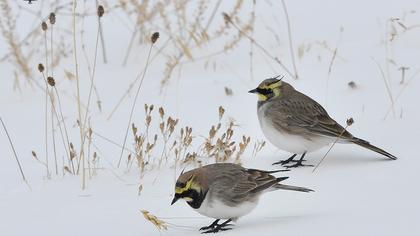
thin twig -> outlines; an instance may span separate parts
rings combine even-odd
[[[112,117],[113,115],[120,106],[124,100],[129,94],[134,87],[134,85],[141,79],[141,75],[145,72],[143,71],[136,76],[136,78],[129,84],[128,88],[118,101],[110,113],[107,118],[108,122]],[[154,61],[162,52],[166,47],[170,41],[172,39],[168,38],[159,50],[151,57],[150,62],[150,63]]]
[[[290,50],[291,58],[295,76],[294,78],[297,79],[299,78],[297,68],[295,59],[293,43],[291,29],[290,21],[289,16],[286,5],[284,0],[282,0],[283,9],[285,14],[286,21],[288,33],[289,46]]]
[[[378,62],[373,58],[372,59],[378,67],[382,76],[387,92],[388,95],[391,103],[392,112],[395,117],[394,100],[389,86],[384,72]]]
[[[123,143],[123,147],[121,148],[121,152],[118,163],[117,167],[120,167],[120,165],[124,151],[125,146],[127,139],[128,133],[130,128],[132,116],[134,112],[135,107],[140,90],[146,74],[149,63],[151,52],[154,44],[153,40],[152,42],[149,49],[148,55],[146,61],[145,68],[144,66],[143,74],[141,78],[140,83],[137,89],[134,99],[131,109],[130,113],[127,127]]]
[[[278,58],[271,55],[268,50],[267,50],[253,38],[246,33],[242,30],[234,23],[230,17],[230,16],[225,13],[224,12],[224,17],[226,21],[227,21],[232,24],[237,31],[238,29],[238,32],[247,38],[252,42],[268,57],[279,64],[291,77],[296,78],[296,75],[291,72]]]
[[[408,85],[411,81],[415,79],[420,72],[420,68],[418,69],[417,69],[409,79],[403,84],[401,89],[398,93],[395,98],[395,102],[397,102],[400,97],[408,86]],[[388,116],[390,112],[391,112],[393,108],[392,104],[391,104],[388,109],[384,117],[384,121]]]
[[[0,116],[0,121],[2,124],[2,126],[6,134],[10,144],[16,160],[22,177],[25,182],[28,186],[30,189],[30,186],[25,176],[21,165],[15,149],[13,143],[6,127],[1,117]]]
[[[313,174],[316,170],[324,160],[333,147],[346,131],[346,130],[349,126],[353,124],[353,118],[349,118],[347,121],[347,124],[343,130],[338,137],[334,140],[333,144],[329,147],[328,151],[326,152],[322,158],[314,168],[312,171]]]
[[[77,1],[73,0],[73,49],[75,68],[75,72],[77,91],[77,102],[78,114],[78,118],[80,125],[79,124],[80,140],[81,144],[80,148],[82,151],[84,147],[83,144],[83,130],[84,124],[80,123],[83,122],[82,117],[81,105],[80,88],[80,82],[78,66],[77,53],[76,31],[76,11]],[[82,161],[84,162],[84,158],[83,156],[79,156],[79,164],[81,160]],[[82,181],[82,190],[86,189],[85,188],[85,183],[86,182]],[[83,153],[83,151],[80,152]]]

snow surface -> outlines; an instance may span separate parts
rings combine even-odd
[[[285,79],[299,90],[320,102],[336,120],[343,124],[348,117],[353,117],[355,122],[349,129],[353,134],[385,149],[398,157],[398,161],[389,161],[375,153],[353,145],[337,144],[317,171],[312,174],[312,168],[302,168],[286,173],[290,177],[285,183],[314,189],[315,193],[300,193],[281,191],[267,193],[253,212],[239,220],[233,230],[221,233],[225,235],[254,235],[259,232],[268,235],[420,235],[420,170],[420,159],[415,147],[419,144],[420,121],[419,96],[419,75],[415,76],[395,103],[395,114],[383,119],[391,104],[381,74],[374,60],[385,68],[385,26],[388,18],[403,16],[406,11],[420,10],[420,3],[414,0],[392,1],[300,1],[287,1],[292,26],[295,48],[304,43],[314,46],[298,63],[299,80],[295,80],[286,75]],[[174,185],[174,170],[169,166],[147,173],[141,181],[135,168],[128,173],[116,167],[120,149],[98,138],[94,140],[100,151],[102,169],[88,183],[86,191],[81,190],[79,176],[54,176],[47,180],[43,167],[32,158],[31,151],[35,149],[41,158],[44,152],[44,94],[22,83],[22,92],[12,90],[13,74],[9,64],[4,62],[0,66],[2,80],[0,88],[0,114],[8,128],[32,189],[28,189],[21,179],[5,133],[0,130],[0,235],[175,235],[198,235],[200,227],[210,224],[214,220],[199,215],[181,200],[170,207]],[[182,126],[191,125],[197,133],[205,135],[211,125],[217,122],[217,107],[222,104],[226,109],[226,115],[235,119],[240,125],[235,132],[250,135],[253,141],[264,139],[259,127],[256,111],[256,96],[246,93],[265,78],[284,73],[279,66],[262,58],[256,48],[254,66],[254,81],[249,75],[249,41],[243,41],[236,50],[229,54],[217,56],[217,70],[204,70],[204,62],[184,64],[179,80],[176,72],[167,89],[161,94],[159,85],[165,61],[157,60],[152,63],[144,84],[133,121],[141,125],[144,117],[142,104],[147,103],[165,107],[167,113],[179,118]],[[148,47],[137,47],[132,50],[134,54],[126,68],[121,65],[130,35],[124,27],[115,27],[119,22],[105,16],[104,21],[109,63],[98,62],[96,84],[102,98],[104,114],[94,110],[91,120],[94,130],[122,144],[133,93],[109,122],[106,117],[144,63]],[[273,7],[257,2],[257,39],[291,68],[286,27],[280,4],[273,1]],[[398,65],[409,66],[408,79],[420,68],[420,30],[416,28],[403,34],[390,44],[392,58]],[[270,143],[255,158],[251,158],[251,147],[242,159],[245,167],[273,169],[270,164],[290,154],[276,149]],[[77,108],[72,96],[75,92],[75,84],[63,79],[58,86],[70,96],[63,96],[66,116],[71,138],[78,145],[78,130],[75,125]],[[142,208],[170,223],[168,231],[159,231],[140,214]],[[333,48],[337,46],[340,58],[336,58],[327,86],[328,68],[332,56],[330,52],[315,46],[314,42],[325,40]],[[391,89],[394,99],[402,88],[398,67],[390,65]],[[327,147],[308,155],[308,163],[316,164],[327,151]],[[420,12],[407,16],[406,23],[411,26],[420,23]],[[75,70],[70,60],[64,67],[56,68],[57,78],[66,70]],[[264,26],[268,25],[280,34],[280,45]],[[225,85],[233,90],[233,96],[229,97],[224,94]],[[87,96],[88,82],[82,88],[84,102]],[[346,85],[353,80],[359,87],[353,90]],[[87,72],[82,62],[81,77],[87,79]],[[31,62],[34,66],[44,58],[40,56]],[[139,196],[138,187],[141,182],[144,188]],[[8,50],[2,42],[1,54]],[[160,43],[168,37],[161,34]],[[339,41],[341,25],[344,30]],[[32,21],[33,16],[23,15]]]

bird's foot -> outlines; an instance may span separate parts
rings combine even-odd
[[[292,162],[298,162],[298,160],[294,160],[294,157],[298,154],[295,154],[293,155],[287,159],[286,160],[282,160],[274,163],[271,165],[277,165],[279,164],[283,166]]]
[[[311,165],[303,164],[304,161],[307,161],[305,160],[297,160],[299,161],[294,161],[297,163],[290,165],[286,165],[288,166],[282,165],[288,169],[292,168],[305,167],[312,167],[315,165]]]
[[[228,223],[232,220],[228,220],[221,224],[218,224],[218,221],[220,220],[215,220],[211,225],[204,227],[200,228],[200,231],[204,231],[203,234],[210,233],[216,233],[220,231],[225,231],[233,229],[231,228],[225,228],[233,225]]]

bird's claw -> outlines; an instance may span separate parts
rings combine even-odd
[[[233,229],[231,228],[218,227],[220,226],[216,227],[207,231],[202,232],[202,234],[215,233],[219,232],[220,231],[225,231]]]
[[[305,167],[312,167],[315,165],[309,165],[303,164],[301,163],[303,162],[300,161],[296,162],[296,163],[292,165],[284,166],[284,167],[288,169],[292,168]]]

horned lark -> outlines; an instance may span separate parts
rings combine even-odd
[[[258,95],[257,111],[260,124],[262,130],[267,139],[275,146],[280,149],[293,153],[291,157],[285,160],[273,163],[285,165],[291,162],[296,162],[285,167],[292,167],[305,166],[302,164],[305,153],[314,151],[334,142],[338,137],[338,142],[343,143],[353,143],[381,154],[393,160],[398,159],[395,156],[379,148],[372,145],[367,141],[355,137],[334,120],[328,114],[322,106],[312,99],[296,90],[289,84],[276,77],[267,79],[260,83],[257,88],[249,91]],[[294,160],[297,154],[301,154],[300,160]]]
[[[271,174],[280,171],[266,171],[251,169],[246,169],[237,164],[225,163],[218,163],[204,166],[181,174],[176,182],[175,191],[175,195],[172,201],[171,205],[175,203],[178,199],[183,199],[195,210],[202,215],[216,219],[213,223],[200,229],[207,233],[229,230],[231,225],[230,222],[235,221],[240,217],[245,215],[252,211],[256,206],[259,198],[264,192],[282,189],[306,192],[314,191],[306,188],[285,185],[278,183],[289,177],[275,177]],[[220,219],[226,219],[223,223],[219,224]]]

